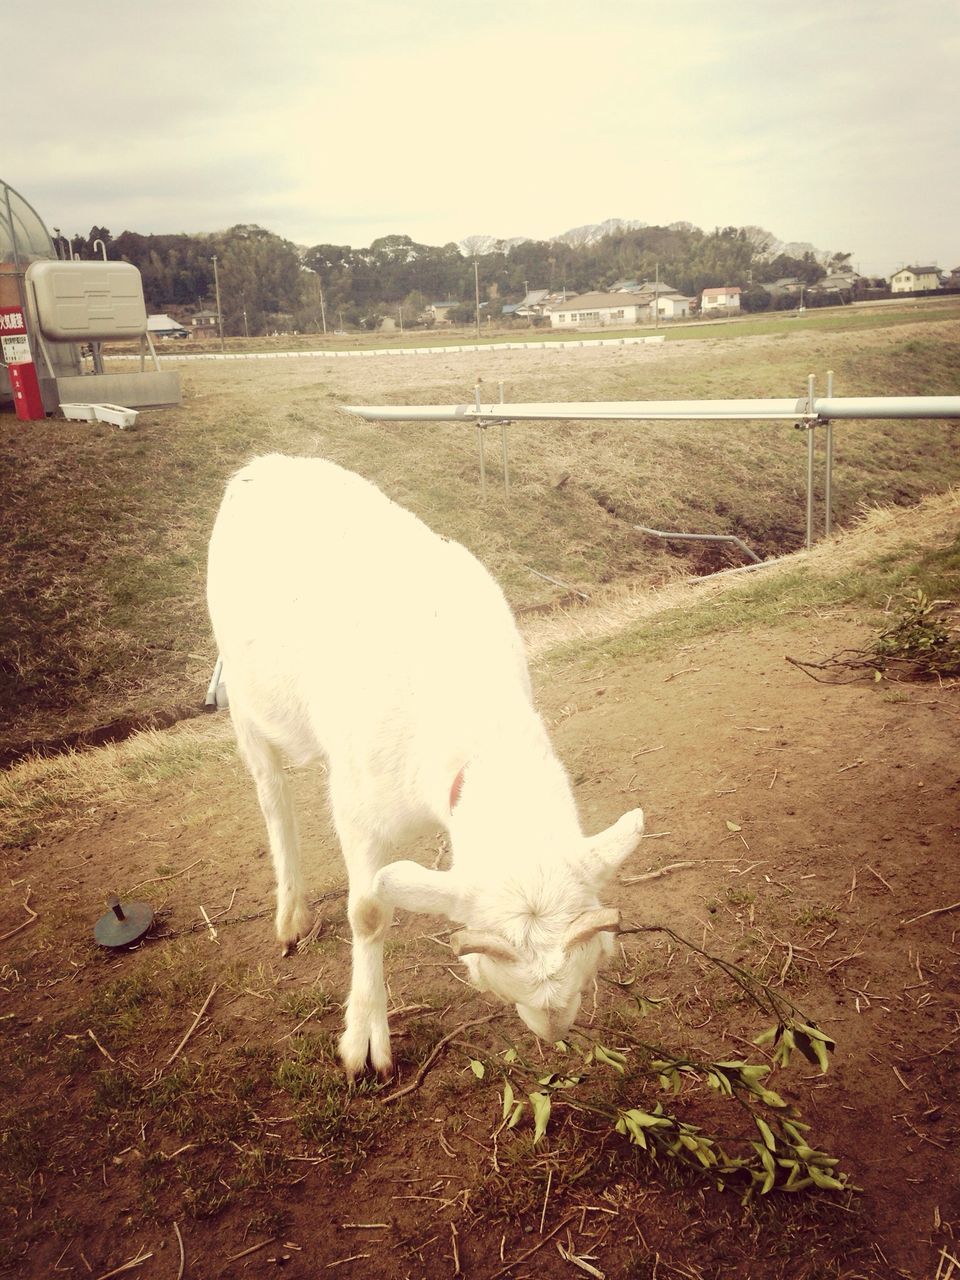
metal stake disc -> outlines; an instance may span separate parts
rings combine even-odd
[[[154,920],[154,909],[148,904],[140,902],[127,903],[122,905],[116,896],[111,896],[107,901],[110,910],[97,921],[94,930],[94,938],[100,945],[112,948],[127,948],[142,939],[149,930]]]

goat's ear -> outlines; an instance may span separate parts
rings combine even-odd
[[[600,933],[607,932],[618,933],[620,926],[620,911],[613,908],[600,908],[580,914],[571,924],[564,937],[563,946],[564,951],[568,952]]]
[[[516,962],[518,954],[508,941],[496,933],[485,931],[465,929],[453,934],[450,940],[451,945],[459,957],[472,954],[484,955],[503,963]]]
[[[638,808],[624,814],[618,821],[601,833],[585,839],[581,868],[588,882],[596,888],[602,888],[616,873],[625,860],[638,846],[644,827],[643,811]]]
[[[393,905],[412,911],[444,916],[455,921],[462,921],[467,917],[464,908],[466,897],[462,887],[452,873],[432,870],[412,861],[403,860],[389,864],[378,871],[374,879],[374,893],[383,897]]]

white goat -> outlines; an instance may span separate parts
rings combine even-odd
[[[582,992],[611,948],[619,912],[601,907],[598,895],[639,841],[644,817],[638,808],[592,839],[582,835],[569,782],[533,705],[522,643],[501,590],[481,564],[460,545],[439,536],[360,477],[324,460],[271,456],[252,461],[228,485],[210,541],[208,602],[221,655],[239,747],[257,785],[277,878],[277,933],[286,954],[312,923],[302,877],[295,819],[282,763],[324,758],[328,766],[331,810],[349,875],[349,916],[353,937],[353,973],[339,1053],[351,1078],[368,1062],[384,1077],[392,1068],[383,971],[383,943],[396,906],[440,915],[467,927],[451,939],[475,986],[515,1005],[522,1020],[542,1040],[562,1038],[578,1013]],[[390,858],[396,843],[440,824],[449,832],[453,866],[445,872]]]

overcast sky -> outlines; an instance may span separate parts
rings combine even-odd
[[[380,235],[407,234],[420,243],[442,244],[476,234],[544,238],[610,217],[702,226],[760,225],[784,241],[849,252],[864,274],[888,274],[903,264],[960,267],[960,2],[954,0],[426,0],[42,0],[0,0],[3,119],[0,176],[32,203],[48,226],[85,234],[94,225],[146,233],[210,231],[255,222],[299,244],[368,244]]]

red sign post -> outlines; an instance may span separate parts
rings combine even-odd
[[[13,392],[17,417],[23,420],[38,420],[46,417],[35,366],[33,362],[23,309],[19,306],[0,307],[0,341],[3,362],[6,366]]]

